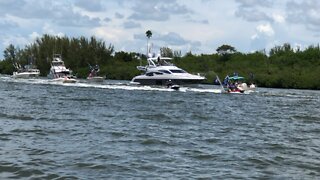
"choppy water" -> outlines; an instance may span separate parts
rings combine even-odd
[[[285,179],[316,179],[320,177],[320,91],[268,89],[259,88],[258,92],[248,95],[222,94],[213,86],[205,86],[194,88],[182,88],[180,92],[159,88],[128,86],[124,82],[116,83],[107,81],[100,85],[80,83],[73,85],[61,85],[43,80],[15,80],[8,77],[0,77],[0,179],[155,179]]]

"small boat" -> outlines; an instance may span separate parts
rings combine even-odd
[[[100,69],[98,65],[95,65],[93,68],[89,63],[90,72],[87,78],[88,82],[93,82],[97,83],[99,82],[103,82],[104,78],[100,76],[98,76],[98,71],[99,73]]]
[[[167,88],[169,88],[175,90],[179,90],[180,86],[177,84],[173,84],[173,83],[170,79],[166,84]]]
[[[179,90],[180,88],[180,86],[178,85],[172,85],[168,88],[175,90]]]
[[[40,73],[39,69],[35,69],[31,68],[33,69],[18,69],[17,71],[13,72],[13,77],[16,78],[35,78],[39,76],[40,74]]]
[[[59,54],[54,54],[53,57],[53,61],[52,59],[50,71],[48,75],[48,78],[53,79],[53,81],[57,81],[65,83],[76,83],[77,81],[73,75],[71,70],[65,67],[64,62],[62,59],[62,56]]]
[[[254,85],[253,83],[248,86],[247,83],[243,82],[245,81],[245,78],[241,76],[236,75],[234,76],[230,76],[232,77],[226,76],[226,77],[223,82],[223,85],[225,92],[234,93],[239,93],[250,92],[255,91],[256,87],[255,83]]]

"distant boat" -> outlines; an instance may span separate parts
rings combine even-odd
[[[13,72],[13,77],[16,78],[34,78],[39,76],[40,74],[40,70],[33,67],[33,69],[31,66],[27,65],[23,68],[20,68]]]
[[[19,63],[15,62],[14,61],[13,65],[16,70],[16,71],[13,72],[13,77],[16,78],[34,78],[39,76],[40,74],[40,70],[35,67],[37,66],[33,65],[33,61],[32,57],[28,60],[28,64],[22,67]]]
[[[48,78],[52,79],[55,81],[60,81],[64,83],[76,83],[77,81],[72,74],[72,72],[70,69],[66,68],[63,59],[62,61],[62,56],[59,54],[54,54],[52,59],[50,71],[48,75]]]
[[[87,78],[88,82],[103,82],[104,78],[100,76],[98,76],[98,71],[99,73],[100,69],[98,65],[96,65],[93,67],[89,64],[90,71],[88,76]]]

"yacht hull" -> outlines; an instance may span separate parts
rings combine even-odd
[[[88,77],[87,80],[89,82],[96,83],[100,83],[104,81],[104,78],[99,76],[94,76],[96,77]]]
[[[14,78],[23,78],[27,79],[28,78],[35,78],[39,76],[39,73],[35,73],[21,72],[23,73],[14,72],[13,75]]]
[[[133,84],[148,85],[158,85],[165,86],[170,80],[173,84],[180,85],[196,84],[200,84],[203,80],[204,79],[140,79],[134,78],[132,81]]]
[[[58,78],[55,78],[51,80],[55,82],[70,83],[75,83],[78,81],[76,79],[67,77],[62,77]]]

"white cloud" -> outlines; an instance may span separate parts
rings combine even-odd
[[[272,15],[274,21],[278,23],[283,23],[287,20],[286,19],[283,15],[275,13]]]
[[[30,40],[25,37],[20,35],[8,35],[10,36],[6,36],[3,38],[2,45],[6,47],[10,45],[11,44],[12,44],[19,47],[19,48],[23,48],[23,46],[27,44],[29,41]]]
[[[256,31],[254,35],[251,36],[251,47],[253,51],[258,50],[267,49],[268,51],[271,47],[272,49],[273,44],[275,41],[274,37],[275,33],[271,25],[267,23],[268,24],[261,24],[256,27]]]
[[[256,27],[258,28],[256,28],[258,32],[258,33],[267,35],[268,36],[273,36],[275,33],[273,29],[270,24],[262,24],[258,26]]]
[[[33,41],[38,38],[42,36],[40,34],[36,32],[32,32],[29,36],[29,38]]]

